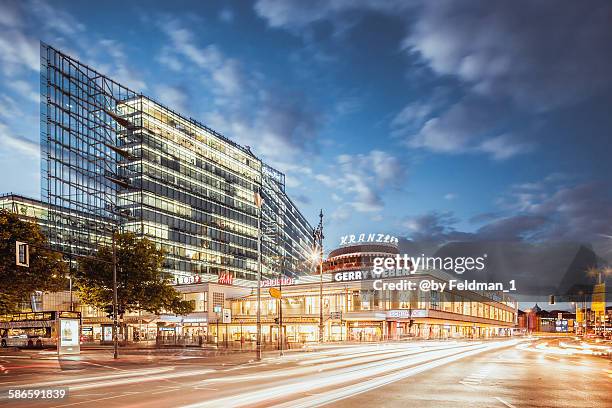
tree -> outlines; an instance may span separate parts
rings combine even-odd
[[[37,223],[20,219],[19,215],[5,210],[0,210],[0,314],[12,313],[18,311],[19,302],[28,301],[32,293],[36,291],[57,291],[66,289],[67,283],[66,277],[69,269],[68,265],[63,259],[62,255],[49,249],[48,242]],[[21,241],[29,244],[30,261],[29,267],[15,266],[15,241]]]
[[[133,233],[115,234],[117,269],[118,314],[122,316],[129,311],[143,310],[151,313],[158,314],[163,310],[172,312],[181,315],[187,314],[193,311],[193,306],[190,302],[182,300],[181,294],[170,285],[170,279],[162,270],[164,255],[163,251],[156,248],[154,243],[145,238],[139,238]],[[113,296],[113,261],[112,246],[108,245],[99,246],[95,257],[81,258],[75,280],[75,284],[80,292],[80,297],[84,303],[102,309],[112,304]]]

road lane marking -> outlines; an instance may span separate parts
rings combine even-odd
[[[128,370],[120,368],[96,363],[85,361],[79,361],[83,363],[101,367],[110,369],[114,370],[123,371],[128,371]]]
[[[488,376],[490,370],[489,366],[481,369],[477,372],[471,374],[460,381],[459,383],[470,387],[475,389],[475,385],[481,384],[484,379]]]
[[[506,406],[510,408],[516,408],[515,406],[511,404],[499,397],[493,397],[497,400]]]

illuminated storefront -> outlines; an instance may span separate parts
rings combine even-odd
[[[308,282],[298,280],[282,286],[283,337],[287,343],[318,341],[321,302],[323,307],[323,328],[325,341],[366,341],[399,340],[410,338],[437,339],[462,338],[481,338],[511,335],[516,319],[517,303],[506,294],[499,292],[483,292],[450,290],[441,292],[374,290],[371,270],[374,257],[380,256],[395,256],[398,252],[395,239],[381,234],[368,234],[375,236],[380,235],[383,242],[367,242],[367,235],[363,242],[358,242],[359,236],[352,238],[352,242],[333,251],[323,265],[324,280],[322,302],[319,282]],[[239,337],[255,338],[256,300],[254,294],[231,301],[233,321],[226,329],[232,338]],[[278,342],[280,302],[269,295],[268,290],[262,290],[262,329],[264,342]],[[442,282],[453,277],[447,273],[435,270],[417,270],[412,275],[399,270],[389,272],[383,281],[390,283],[428,279]],[[348,235],[345,240],[351,242]]]

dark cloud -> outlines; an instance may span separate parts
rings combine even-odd
[[[609,194],[611,189],[591,183],[563,187],[545,182],[515,185],[502,202],[511,204],[508,210],[519,212],[515,215],[502,215],[498,213],[487,213],[472,220],[484,224],[472,232],[463,232],[456,228],[459,221],[451,212],[434,212],[406,219],[404,224],[408,237],[400,242],[400,250],[413,255],[421,255],[447,257],[475,257],[486,256],[486,270],[467,272],[460,278],[491,282],[508,282],[514,279],[521,301],[540,301],[550,294],[573,296],[592,287],[595,279],[586,272],[593,267],[604,268],[612,262],[612,200]]]
[[[528,183],[514,187],[499,203],[511,215],[488,213],[470,219],[484,224],[472,232],[464,232],[457,229],[456,225],[459,221],[452,212],[433,212],[405,219],[403,224],[408,238],[414,241],[438,242],[440,245],[455,241],[486,242],[512,242],[543,245],[550,243],[572,242],[588,245],[602,258],[612,260],[612,195],[612,187],[608,184],[586,183],[563,187],[556,184],[546,184]]]
[[[442,212],[434,211],[429,213],[413,217],[408,217],[404,219],[403,226],[407,231],[407,236],[414,241],[424,241],[443,242],[457,240],[467,239],[471,236],[468,234],[463,236],[464,233],[459,232],[453,227],[459,220],[450,212]]]
[[[405,42],[407,49],[421,55],[438,74],[457,76],[471,86],[474,93],[498,97],[509,97],[519,105],[528,106],[530,110],[544,111],[611,88],[612,80],[609,73],[612,69],[612,55],[609,51],[609,45],[612,41],[612,27],[610,23],[612,4],[607,1],[573,2],[526,1],[508,2],[504,0],[459,2],[447,1],[425,2],[421,13]]]
[[[303,2],[259,0],[254,9],[272,27],[285,29],[295,33],[308,33],[323,22],[338,26],[345,25],[348,18],[357,14],[363,18],[375,12],[403,22],[407,32],[401,46],[410,58],[424,61],[435,76],[456,81],[455,89],[460,90],[462,97],[433,105],[427,96],[421,101],[410,100],[391,122],[391,133],[405,137],[409,146],[439,153],[481,153],[499,161],[533,151],[544,136],[531,128],[531,121],[543,113],[574,105],[598,94],[609,92],[612,86],[612,54],[609,47],[612,42],[612,4],[604,0],[581,2],[520,1],[510,2],[502,0],[480,1],[392,1],[388,2],[335,0],[305,7]],[[505,121],[511,117],[515,120],[509,127]]]
[[[516,216],[504,218],[493,221],[478,229],[475,235],[478,239],[485,240],[502,240],[519,241],[531,237],[547,225],[547,217],[535,215],[519,215]]]
[[[482,225],[474,231],[468,232],[460,231],[456,226],[460,220],[451,212],[433,212],[405,219],[403,224],[407,239],[414,243],[427,242],[429,248],[442,247],[450,243],[463,243],[466,249],[484,251],[493,251],[487,248],[505,248],[502,255],[511,258],[515,255],[525,263],[533,262],[529,268],[523,265],[517,270],[536,273],[536,269],[548,265],[547,259],[550,258],[555,267],[550,266],[549,278],[568,268],[568,254],[576,253],[579,247],[584,246],[598,258],[597,262],[600,266],[612,260],[612,199],[609,186],[593,183],[587,183],[564,186],[557,183],[563,179],[549,177],[539,183],[526,183],[515,186],[500,202],[500,207],[505,209],[510,215],[499,213],[487,213],[470,219]],[[563,263],[555,264],[560,258],[563,253]],[[519,252],[514,255],[510,248],[514,248]]]

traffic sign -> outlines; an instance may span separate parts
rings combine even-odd
[[[281,299],[282,295],[281,291],[278,288],[272,287],[270,289],[269,287],[269,292],[270,296],[275,298],[277,299]]]

